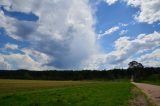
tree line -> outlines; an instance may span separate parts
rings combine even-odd
[[[21,79],[38,80],[106,80],[123,79],[128,79],[128,80],[133,76],[135,81],[146,80],[144,79],[151,78],[151,76],[153,76],[159,79],[160,79],[160,68],[151,68],[153,67],[144,68],[134,67],[136,68],[121,69],[103,70],[67,70],[60,71],[54,70],[36,71],[20,69],[21,70],[1,70],[0,73],[0,79]]]

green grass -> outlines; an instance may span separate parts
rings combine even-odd
[[[64,86],[59,86],[55,87],[55,86],[47,88],[39,89],[38,88],[33,90],[33,91],[30,89],[26,90],[25,88],[23,92],[22,88],[21,90],[17,89],[19,90],[14,89],[14,92],[10,91],[8,92],[10,93],[1,93],[0,96],[0,105],[5,106],[126,106],[131,98],[132,97],[131,90],[133,86],[128,82],[119,82],[113,81],[115,82],[95,81],[91,82],[85,81],[81,82],[79,82],[73,86],[73,84],[69,84]],[[7,88],[9,89],[7,90],[11,89],[13,88]],[[64,82],[67,83],[67,82],[68,81]],[[19,84],[15,85],[18,86],[18,85]]]
[[[147,80],[139,81],[142,83],[146,83],[156,85],[160,85],[160,79],[158,80]]]
[[[152,84],[156,85],[160,85],[160,74],[153,74],[151,75],[145,79],[141,80],[140,82]]]

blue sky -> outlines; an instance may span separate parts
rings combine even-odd
[[[104,1],[105,2],[101,2],[97,7],[98,8],[96,14],[96,18],[98,22],[97,21],[96,28],[96,33],[98,33],[106,31],[106,30],[111,28],[115,26],[121,27],[120,28],[120,29],[114,33],[112,33],[112,36],[107,36],[102,39],[101,38],[100,44],[101,42],[101,46],[106,47],[106,45],[109,50],[113,49],[112,47],[108,47],[106,43],[106,42],[110,44],[112,46],[114,41],[117,39],[122,35],[118,34],[123,30],[127,30],[127,34],[124,35],[126,35],[132,37],[130,38],[134,38],[138,35],[144,33],[153,33],[155,31],[160,31],[160,25],[156,25],[159,23],[148,24],[146,23],[139,23],[134,20],[134,16],[139,10],[139,8],[136,8],[128,6],[125,2],[119,2],[112,5],[111,6],[109,5]],[[121,24],[128,24],[125,27],[120,25]],[[124,36],[123,34],[122,36]],[[156,27],[153,27],[154,26]]]
[[[54,1],[46,0],[25,0],[24,2],[17,0],[2,0],[0,3],[0,69],[31,69],[35,70],[56,69],[102,69],[123,68],[127,68],[127,64],[131,61],[135,60],[142,63],[145,67],[151,66],[156,67],[160,67],[160,4],[159,0],[149,1],[151,0],[78,0],[58,0]]]

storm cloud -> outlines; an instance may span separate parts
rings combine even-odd
[[[15,39],[24,41],[28,39],[31,43],[30,49],[31,48],[37,51],[44,53],[49,56],[52,60],[47,65],[56,67],[57,68],[62,68],[68,69],[79,68],[84,59],[87,59],[92,54],[96,51],[96,38],[93,26],[95,23],[90,5],[89,6],[88,1],[84,0],[77,1],[73,0],[54,0],[50,1],[50,0],[41,1],[37,0],[33,1],[31,0],[22,2],[18,0],[11,0],[7,1],[3,1],[6,6],[4,8],[9,12],[16,11],[18,14],[18,12],[23,13],[31,13],[35,14],[38,18],[38,20],[36,21],[19,20],[4,14],[4,12],[1,12],[1,16],[3,17],[4,21],[3,25],[1,26],[5,29],[9,36],[10,36]]]

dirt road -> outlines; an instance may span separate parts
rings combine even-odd
[[[139,83],[132,82],[132,83],[142,90],[157,106],[160,106],[160,86],[153,85],[149,84]]]

